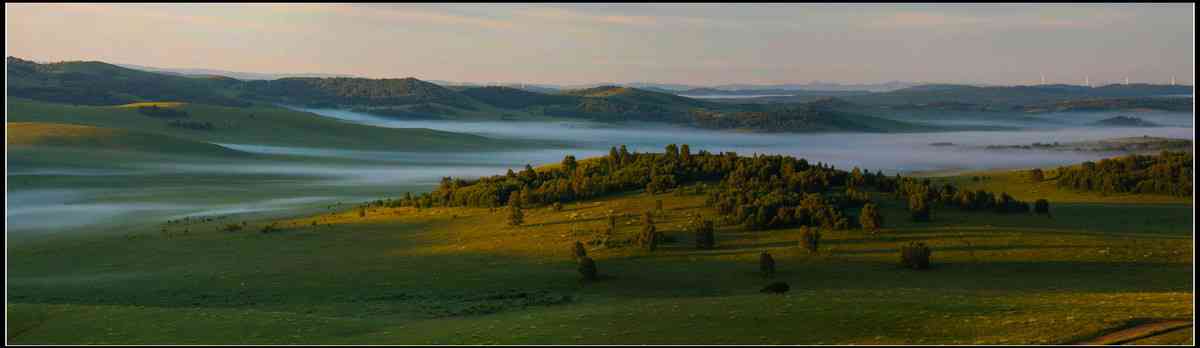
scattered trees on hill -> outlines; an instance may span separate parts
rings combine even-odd
[[[1186,197],[1193,195],[1193,158],[1191,153],[1164,151],[1156,155],[1132,155],[1101,160],[1097,162],[1085,162],[1078,166],[1059,168],[1057,182],[1059,187],[1085,191],[1092,191],[1106,194],[1129,193],[1158,194]]]

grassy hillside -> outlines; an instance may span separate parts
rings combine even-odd
[[[273,106],[229,107],[192,103],[178,104],[172,107],[186,112],[186,117],[179,119],[163,119],[140,113],[136,107],[118,106],[76,106],[15,99],[8,100],[8,122],[37,122],[71,124],[120,129],[171,136],[176,138],[205,142],[355,149],[369,149],[403,151],[466,151],[497,150],[530,146],[521,142],[494,139],[472,135],[424,129],[399,129],[375,127],[344,122],[312,114]],[[211,128],[189,128],[188,125],[211,125]]]
[[[53,123],[25,122],[10,122],[6,124],[7,136],[6,142],[9,147],[61,147],[83,149],[94,151],[128,151],[226,156],[245,155],[241,152],[209,143],[184,140],[158,134],[146,133],[109,128]]]
[[[718,249],[698,251],[682,226],[690,214],[712,215],[702,195],[648,195],[630,194],[569,205],[562,211],[528,209],[526,226],[506,227],[504,213],[481,208],[370,208],[362,218],[356,209],[273,221],[252,221],[240,232],[218,231],[227,221],[165,226],[165,231],[133,231],[122,237],[51,241],[10,248],[8,340],[15,343],[191,343],[631,344],[710,343],[725,344],[968,344],[1061,343],[1086,337],[1137,318],[1192,318],[1190,211],[1186,205],[1134,212],[1150,220],[1152,230],[1092,220],[1131,213],[1121,205],[1090,205],[1056,212],[1055,223],[1047,226],[1045,217],[1011,217],[938,211],[934,223],[908,223],[901,202],[881,200],[887,228],[875,236],[858,231],[826,232],[820,254],[797,249],[798,231],[745,232],[736,228],[718,228]],[[568,254],[570,243],[596,234],[606,213],[637,214],[652,209],[655,199],[664,199],[664,211],[655,215],[658,227],[675,240],[653,253],[628,248],[587,250],[607,279],[581,284]],[[897,268],[897,246],[919,240],[932,246],[934,269],[922,272]],[[757,274],[757,256],[768,249],[778,262],[776,280],[791,283],[792,291],[782,296],[756,292],[767,281]],[[620,219],[617,234],[630,235],[641,229],[637,219]],[[256,230],[275,221],[282,231],[264,234]]]
[[[24,98],[49,102],[85,105],[114,105],[145,101],[158,101],[165,100],[195,102],[219,105],[244,107],[250,103],[224,95],[217,88],[221,86],[220,81],[211,79],[193,78],[129,69],[101,62],[68,62],[40,64],[8,56],[6,67],[8,81],[6,96]]]
[[[124,231],[120,235],[77,234],[22,242],[9,248],[7,340],[17,343],[165,343],[582,344],[1060,344],[1089,338],[1140,320],[1193,318],[1191,204],[1076,203],[1058,196],[1051,203],[1052,216],[935,207],[931,222],[911,222],[906,200],[867,190],[882,216],[883,228],[873,233],[856,228],[824,231],[817,251],[798,248],[802,229],[787,227],[754,232],[743,225],[717,224],[715,249],[698,249],[691,221],[723,215],[707,201],[712,190],[727,190],[714,182],[695,182],[654,196],[637,188],[567,203],[559,211],[545,205],[527,205],[523,225],[510,226],[505,209],[454,207],[327,206],[326,211],[271,218],[199,219]],[[757,194],[778,159],[699,156],[683,163],[752,179],[732,180]],[[581,282],[570,248],[576,241],[633,239],[644,229],[640,215],[649,211],[663,241],[655,251],[620,243],[587,243],[587,255],[596,261],[601,279]],[[898,267],[899,246],[920,241],[932,249],[931,268],[921,271]],[[613,178],[635,181],[646,176],[630,170],[653,164],[667,169],[680,163],[668,156],[637,154]],[[785,178],[834,178],[846,172],[810,167]],[[769,280],[758,273],[759,252],[771,252],[778,272]],[[759,288],[772,281],[786,281],[792,289],[782,296],[758,293]],[[593,173],[607,160],[578,160],[576,173]],[[558,176],[558,166],[544,166],[536,176]],[[523,172],[494,179],[511,182],[536,174]],[[466,186],[448,181],[442,185],[472,197]],[[477,182],[483,195],[498,188]],[[611,234],[606,233],[609,215],[616,218]],[[651,168],[655,180],[669,172]]]

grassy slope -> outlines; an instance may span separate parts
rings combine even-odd
[[[696,251],[680,226],[689,214],[713,215],[702,195],[650,197],[633,193],[568,206],[560,213],[541,208],[527,210],[526,227],[506,227],[503,212],[484,209],[373,209],[362,219],[355,209],[281,221],[285,231],[266,235],[253,232],[217,232],[215,223],[167,228],[167,232],[134,230],[124,237],[69,238],[26,244],[9,250],[9,341],[17,343],[697,343],[1055,343],[1068,341],[1138,318],[1192,318],[1190,206],[1181,204],[1131,210],[1129,205],[1107,204],[1055,210],[1054,218],[936,210],[933,224],[906,223],[903,203],[880,197],[887,227],[878,237],[851,230],[826,233],[821,255],[796,250],[797,230],[748,233],[732,227],[719,227],[717,250]],[[636,214],[651,208],[656,198],[664,200],[665,212],[657,217],[659,230],[680,240],[652,254],[630,249],[588,250],[608,279],[592,284],[579,284],[567,247],[601,228],[605,211]],[[896,248],[907,241],[923,241],[933,246],[935,270],[918,272],[896,269]],[[758,251],[771,249],[779,264],[778,278],[793,285],[788,296],[768,296],[755,292],[766,281],[755,274]],[[642,226],[633,218],[620,220],[618,235],[631,235]],[[498,298],[507,290],[530,293],[527,298]],[[1113,223],[1124,219],[1146,219],[1133,225]],[[247,228],[254,231],[268,221],[254,221]]]
[[[244,108],[218,106],[199,104],[184,104],[179,106],[191,115],[185,120],[212,123],[216,129],[210,131],[194,130],[167,126],[167,121],[138,113],[135,108],[116,106],[78,106],[48,103],[13,98],[8,101],[8,122],[41,122],[73,124],[124,129],[171,136],[194,141],[267,145],[403,151],[469,151],[492,150],[521,147],[527,144],[472,135],[424,129],[392,129],[354,124],[279,107],[260,105]]]
[[[8,146],[27,148],[37,147],[76,148],[94,151],[102,150],[186,154],[216,156],[234,156],[245,155],[244,153],[217,145],[208,143],[184,140],[168,136],[118,129],[55,123],[25,122],[8,122],[6,126],[7,133],[6,142]]]

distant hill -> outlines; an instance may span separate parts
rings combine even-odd
[[[412,78],[389,79],[345,78],[285,78],[274,80],[244,81],[238,88],[239,96],[249,99],[258,99],[318,107],[371,106],[386,106],[431,103],[470,108],[472,102],[460,94],[439,85]]]
[[[1139,98],[1102,98],[1062,101],[1049,104],[1027,106],[1026,111],[1074,112],[1079,111],[1104,111],[1127,110],[1154,110],[1178,112],[1189,112],[1193,109],[1194,101],[1192,97],[1143,97]]]
[[[226,81],[219,79],[200,79],[135,70],[101,62],[81,61],[41,64],[8,56],[6,67],[8,81],[7,96],[18,97],[50,102],[85,105],[113,105],[147,101],[185,101],[227,106],[249,106],[247,102],[222,94],[218,90]]]
[[[307,73],[265,73],[241,72],[211,69],[166,68],[162,68],[128,64],[114,64],[122,67],[144,71],[162,73],[197,77],[214,76],[226,77],[241,80],[269,80],[292,77],[355,77],[351,75],[337,74]]]
[[[984,87],[939,84],[916,86],[889,92],[845,97],[848,101],[859,104],[895,106],[924,106],[941,103],[945,104],[974,105],[981,109],[994,110],[1012,110],[1027,105],[1048,104],[1075,99],[1145,97],[1187,94],[1191,94],[1192,86],[1151,85],[1147,84],[1113,85],[1092,88],[1083,86],[1063,85]]]

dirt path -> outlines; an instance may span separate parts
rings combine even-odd
[[[1193,322],[1186,320],[1168,320],[1162,321],[1147,323],[1121,329],[1096,337],[1076,342],[1072,344],[1079,345],[1110,345],[1121,344],[1136,340],[1169,332],[1193,326]]]

